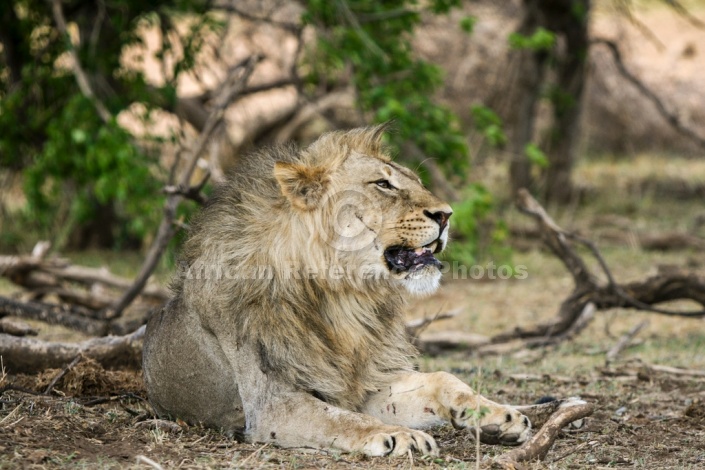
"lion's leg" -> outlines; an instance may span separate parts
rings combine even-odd
[[[426,454],[437,455],[438,449],[434,439],[426,433],[398,426],[388,425],[373,417],[339,408],[326,403],[309,394],[296,389],[290,384],[281,381],[273,374],[265,373],[261,370],[259,357],[248,346],[232,352],[238,357],[233,362],[246,419],[245,435],[249,441],[269,443],[283,447],[306,447],[320,449],[335,449],[347,452],[360,452],[372,456],[406,456],[410,450]]]
[[[443,372],[433,373],[408,373],[400,374],[397,379],[371,397],[366,403],[362,411],[381,420],[385,423],[404,426],[417,429],[424,429],[450,421],[456,428],[474,428],[479,425],[481,442],[495,444],[499,443],[513,445],[521,443],[529,437],[531,426],[529,419],[510,406],[498,404],[483,397],[453,375]]]

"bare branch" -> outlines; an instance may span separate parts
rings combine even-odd
[[[284,79],[277,80],[270,82],[258,85],[254,85],[243,89],[239,96],[241,97],[262,92],[267,91],[274,89],[282,88],[290,86],[295,86],[299,83],[296,79],[288,78],[282,78]]]
[[[616,359],[619,355],[629,344],[638,333],[650,323],[646,320],[641,322],[636,325],[629,331],[622,336],[620,338],[616,344],[607,352],[605,360],[606,365],[608,365]]]
[[[209,116],[201,133],[187,153],[185,161],[185,170],[182,175],[179,184],[180,188],[188,188],[199,157],[205,148],[212,134],[222,122],[225,110],[228,106],[245,86],[257,63],[261,60],[261,56],[255,55],[232,67],[217,96],[214,107]],[[155,268],[169,242],[176,232],[174,223],[177,209],[183,197],[180,193],[168,194],[164,209],[164,215],[155,238],[146,256],[140,271],[132,285],[106,314],[105,318],[118,318],[137,296],[141,292]]]
[[[615,2],[618,11],[625,16],[628,20],[645,38],[653,43],[659,51],[665,50],[665,45],[651,29],[633,14],[632,9],[631,0],[621,1]]]
[[[595,310],[606,310],[614,308],[632,308],[672,316],[695,318],[705,318],[705,309],[689,311],[663,309],[654,305],[664,302],[682,299],[693,300],[705,308],[705,277],[693,273],[679,272],[656,275],[643,281],[621,284],[616,282],[607,264],[594,243],[560,228],[538,202],[523,188],[517,191],[517,208],[534,218],[545,245],[562,261],[573,277],[575,284],[573,292],[562,302],[558,314],[548,321],[526,327],[517,327],[492,337],[490,344],[477,348],[480,353],[506,352],[507,348],[512,349],[553,345],[576,336],[593,317]],[[570,242],[578,242],[587,246],[598,261],[608,281],[606,285],[600,284],[583,259],[578,254]]]
[[[302,29],[302,26],[296,23],[290,22],[283,22],[277,21],[265,16],[258,16],[245,11],[236,6],[231,2],[226,3],[220,2],[215,2],[212,6],[213,9],[235,14],[240,17],[249,21],[268,24],[296,34]]]
[[[163,188],[163,193],[171,195],[177,194],[194,201],[201,205],[205,204],[207,197],[201,192],[210,178],[210,173],[207,173],[200,183],[198,185],[189,187],[185,189],[181,187],[169,185]]]
[[[663,0],[666,4],[672,8],[678,14],[689,22],[694,26],[701,29],[705,29],[705,23],[698,18],[691,14],[681,3],[676,0]]]
[[[606,46],[611,53],[618,70],[622,76],[626,78],[633,85],[647,98],[654,104],[659,114],[679,133],[691,139],[703,147],[705,147],[705,137],[701,136],[691,129],[684,125],[678,116],[667,109],[662,100],[639,79],[628,70],[625,65],[619,49],[616,43],[608,39],[600,38],[591,39],[591,44],[602,45]]]
[[[436,314],[431,317],[425,317],[407,322],[405,326],[407,334],[413,340],[417,339],[420,334],[431,324],[437,321],[453,318],[460,312],[457,310],[446,312],[442,312],[439,310]]]
[[[82,67],[78,56],[69,36],[66,23],[61,4],[61,0],[52,0],[52,10],[55,22],[59,30],[64,37],[67,45],[68,52],[72,61],[72,68],[78,85],[83,95],[91,101],[102,120],[106,123],[112,121],[112,116],[100,99],[96,96]]]

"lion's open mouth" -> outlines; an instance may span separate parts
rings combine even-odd
[[[440,252],[442,248],[441,242],[437,240],[427,245],[417,248],[411,248],[400,246],[394,246],[389,248],[384,251],[384,256],[390,269],[399,272],[411,272],[416,271],[426,266],[432,266],[441,267],[441,262],[433,256],[436,253]]]

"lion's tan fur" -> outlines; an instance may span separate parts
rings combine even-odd
[[[179,272],[174,281],[174,299],[148,323],[143,354],[144,377],[150,400],[158,414],[200,423],[232,433],[242,429],[249,440],[294,447],[336,448],[376,455],[405,455],[412,448],[429,454],[438,452],[432,436],[414,430],[451,421],[458,427],[472,426],[467,410],[483,406],[492,411],[479,423],[488,442],[522,442],[529,433],[529,423],[521,414],[476,395],[469,387],[447,373],[423,374],[414,372],[409,359],[415,352],[406,337],[402,314],[407,295],[434,291],[441,276],[437,265],[428,262],[431,252],[445,248],[451,208],[428,192],[412,172],[391,162],[381,144],[382,127],[326,134],[308,148],[278,147],[252,155],[224,185],[219,187],[198,216],[191,223],[191,231],[183,249]],[[427,258],[412,270],[395,272],[386,255],[394,246]],[[331,275],[330,267],[354,268],[339,275]]]

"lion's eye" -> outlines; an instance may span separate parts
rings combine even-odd
[[[397,189],[387,180],[380,180],[373,183],[382,188],[385,189]]]

